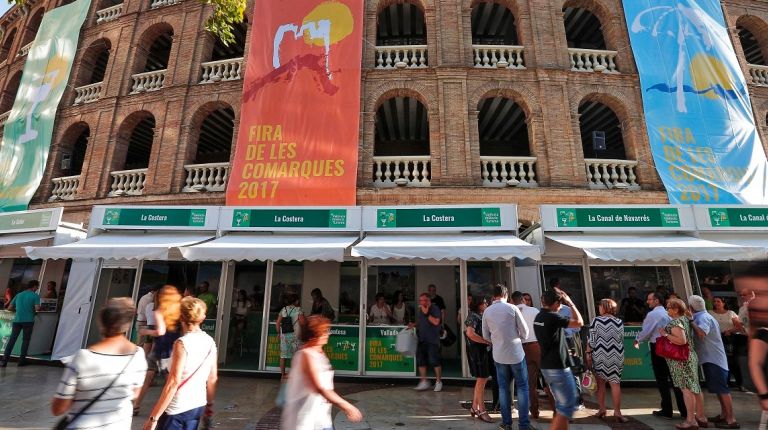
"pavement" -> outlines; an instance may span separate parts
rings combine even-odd
[[[337,391],[361,409],[365,419],[360,423],[348,423],[342,413],[335,410],[335,430],[443,429],[447,430],[478,429],[495,430],[500,419],[498,415],[492,415],[497,424],[488,424],[470,418],[467,410],[461,407],[461,401],[471,399],[472,387],[447,384],[442,392],[416,392],[408,385],[383,384],[379,381],[361,380],[336,384]],[[56,388],[62,369],[56,367],[35,365],[19,368],[12,362],[0,371],[0,429],[50,429],[58,419],[50,414],[50,399]],[[273,405],[278,391],[278,380],[269,378],[221,375],[217,393],[215,423],[216,429],[259,430],[277,430],[281,411]],[[653,417],[650,412],[658,407],[659,397],[655,388],[624,388],[622,395],[623,414],[631,419],[630,423],[618,424],[590,417],[595,413],[593,397],[586,397],[587,409],[578,413],[570,429],[577,430],[673,430],[678,420],[669,421]],[[737,418],[744,429],[754,430],[758,428],[761,412],[754,394],[735,392],[734,397]],[[140,429],[160,391],[161,386],[152,387],[143,405],[142,412],[133,422],[133,429]],[[719,405],[713,395],[705,394],[705,408],[710,416],[719,414]],[[548,430],[551,412],[543,410],[540,420],[533,422],[538,430]]]

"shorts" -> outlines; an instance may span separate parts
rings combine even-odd
[[[159,430],[181,430],[196,429],[198,428],[206,407],[203,406],[173,415],[164,414],[159,418],[156,429]]]
[[[441,367],[440,356],[440,346],[437,344],[419,341],[417,348],[416,361],[417,367]]]
[[[557,413],[571,419],[577,406],[578,398],[577,390],[573,374],[570,369],[541,369],[541,372],[550,389],[555,401],[555,408]]]
[[[729,394],[730,390],[728,386],[729,371],[713,363],[703,363],[702,366],[708,391],[713,394]]]
[[[285,333],[280,336],[280,358],[287,359],[291,359],[298,348],[298,340],[295,333]]]

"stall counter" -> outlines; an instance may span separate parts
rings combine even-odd
[[[413,376],[416,370],[414,357],[407,357],[396,351],[395,347],[397,334],[406,326],[382,326],[376,325],[366,327],[365,374],[372,375]]]
[[[655,381],[655,377],[653,372],[649,347],[647,343],[640,343],[640,349],[634,348],[634,342],[638,333],[642,330],[642,326],[632,326],[624,325],[624,364],[622,376],[622,381]]]

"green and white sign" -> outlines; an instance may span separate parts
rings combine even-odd
[[[369,374],[402,375],[414,375],[416,370],[415,365],[415,361],[413,357],[407,357],[398,352],[395,348],[397,334],[404,327],[376,326],[366,327],[365,373]]]
[[[206,223],[207,209],[201,209],[143,208],[105,208],[102,223],[105,226],[132,226],[161,227],[203,227]]]
[[[337,371],[357,373],[359,368],[359,327],[355,326],[332,325],[330,331],[330,336],[324,350],[330,361],[333,368]],[[268,328],[266,363],[266,367],[271,370],[275,370],[279,367],[280,349],[280,344],[275,324],[274,322],[270,322]],[[286,365],[291,364],[288,359]]]
[[[715,229],[731,227],[752,228],[756,228],[760,229],[768,227],[768,207],[719,207],[717,208],[708,208],[708,216],[711,227]]]
[[[347,209],[236,209],[233,213],[231,227],[237,228],[256,227],[270,227],[303,229],[310,228],[319,228],[342,229],[347,228]]]
[[[0,212],[25,210],[41,182],[47,162],[57,108],[67,84],[77,47],[80,30],[89,10],[90,0],[78,0],[70,4],[53,9],[44,15],[35,39],[27,56],[18,90],[10,115],[4,126],[0,152]]]
[[[517,230],[517,221],[516,206],[510,205],[482,206],[478,205],[462,206],[439,206],[363,207],[363,225],[365,230],[370,231],[378,230],[383,232],[400,230],[423,231],[497,231],[501,230],[512,231]]]
[[[62,208],[50,209],[27,211],[0,213],[0,233],[11,233],[29,231],[48,231],[55,230],[61,218]]]
[[[627,381],[654,381],[655,379],[651,363],[651,358],[648,343],[641,343],[639,349],[634,348],[634,341],[638,333],[641,331],[642,327],[638,326],[624,326],[624,365],[622,373],[622,380]]]
[[[625,228],[629,227],[652,228],[677,228],[681,227],[680,215],[678,209],[673,207],[667,208],[632,208],[620,207],[612,208],[608,207],[602,208],[561,208],[556,209],[557,227],[602,228]]]

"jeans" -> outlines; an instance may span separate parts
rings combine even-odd
[[[529,408],[529,399],[528,374],[525,359],[519,363],[515,364],[509,364],[495,363],[499,389],[499,399],[503,425],[512,425],[511,408],[511,394],[510,389],[511,381],[514,377],[518,398],[519,428],[526,429],[530,427]]]
[[[12,351],[18,338],[19,334],[23,331],[22,345],[19,358],[19,362],[23,362],[26,358],[29,345],[33,330],[34,322],[20,322],[22,323],[12,322],[12,332],[5,350],[3,360],[6,363],[9,359]]]
[[[159,430],[197,430],[205,408],[204,406],[186,411],[178,414],[172,415],[162,414],[158,421],[157,428]]]
[[[555,408],[557,413],[570,419],[572,418],[578,403],[578,393],[574,379],[573,374],[569,368],[564,369],[541,369],[542,374],[549,387],[555,402]]]
[[[668,365],[665,359],[655,354],[655,343],[649,343],[650,349],[652,366],[658,388],[661,398],[661,411],[663,415],[672,416],[673,412],[672,402],[669,388],[673,389],[680,414],[684,419],[687,415],[687,410],[684,401],[682,391],[672,385],[670,373]]]

